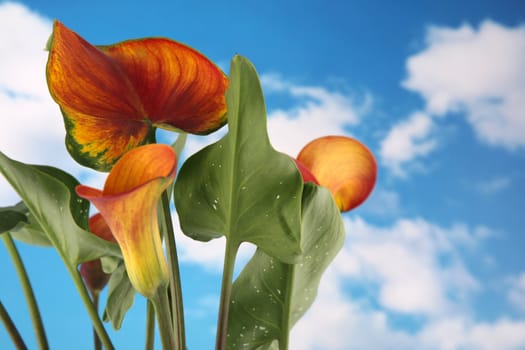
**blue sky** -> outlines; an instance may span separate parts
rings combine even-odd
[[[315,305],[292,331],[292,349],[525,349],[525,259],[523,255],[525,215],[525,4],[522,0],[464,1],[276,1],[184,2],[152,1],[147,3],[116,1],[69,2],[54,0],[50,1],[0,2],[0,119],[0,150],[21,161],[61,166],[88,184],[100,186],[105,176],[85,170],[69,159],[63,144],[64,131],[59,110],[48,95],[44,74],[46,55],[43,49],[51,30],[52,19],[58,19],[94,44],[106,44],[137,37],[166,36],[197,48],[227,71],[230,60],[236,52],[249,58],[261,74],[269,115],[269,132],[275,148],[293,155],[312,138],[328,134],[349,134],[368,144],[380,164],[377,187],[366,205],[344,215],[347,235],[344,247],[324,277]],[[91,348],[89,321],[57,255],[52,250],[19,245],[40,301],[52,349]],[[200,244],[179,235],[177,239],[181,256],[189,349],[213,349],[222,260],[222,241]],[[4,248],[0,248],[2,275],[0,298],[31,343],[31,326],[14,270]],[[143,299],[137,298],[133,311],[126,317],[122,331],[112,334],[117,348],[143,348]],[[18,199],[0,178],[0,206],[13,204]],[[190,139],[187,154],[203,146],[214,137]],[[0,349],[11,349],[4,329],[0,327]],[[240,264],[250,256],[250,247],[242,251]]]

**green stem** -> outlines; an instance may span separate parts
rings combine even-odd
[[[227,238],[226,244],[226,248],[224,260],[223,274],[222,278],[221,293],[219,311],[216,341],[216,350],[226,350],[227,341],[228,321],[233,277],[235,260],[240,243],[235,242],[231,242]]]
[[[146,332],[146,340],[145,349],[148,350],[153,350],[154,348],[154,338],[155,320],[154,318],[155,314],[152,302],[149,300],[147,301]]]
[[[1,302],[0,303],[0,318],[4,326],[12,340],[17,350],[26,350],[27,348],[19,332],[11,318]]]
[[[157,318],[161,340],[163,346],[163,350],[180,349],[175,347],[175,341],[173,331],[172,319],[170,313],[170,307],[168,299],[167,292],[166,288],[159,287],[157,291],[154,296],[150,299],[154,306]]]
[[[176,350],[185,350],[186,348],[184,315],[183,308],[182,291],[180,279],[180,274],[174,233],[170,210],[168,194],[165,191],[162,195],[162,208],[164,221],[163,225],[164,229],[164,237],[166,244],[166,248],[168,259],[170,286],[171,299],[172,321],[176,338]]]
[[[289,335],[291,327],[291,318],[290,320],[291,312],[291,301],[294,275],[295,269],[295,265],[289,264],[285,264],[287,270],[284,275],[290,276],[287,279],[287,283],[284,291],[285,295],[283,306],[283,317],[281,325],[281,331],[279,339],[279,350],[288,350],[289,344]]]
[[[95,328],[93,326],[93,333],[94,349],[97,350],[102,350],[101,342]],[[98,315],[99,295],[100,295],[99,291],[93,291],[92,295],[93,305]]]
[[[114,348],[112,343],[102,323],[91,299],[89,295],[88,291],[83,282],[80,274],[77,268],[70,265],[63,256],[64,264],[65,264],[78,292],[85,307],[91,319],[94,328],[99,338],[103,345],[106,350],[113,350]]]
[[[29,310],[39,349],[44,350],[49,349],[48,343],[41,316],[36,300],[28,275],[17,248],[9,233],[3,233],[1,236],[13,263],[22,287],[25,299]]]

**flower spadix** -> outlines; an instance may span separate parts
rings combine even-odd
[[[363,144],[353,138],[342,136],[326,136],[313,140],[302,149],[297,157],[298,164],[307,168],[320,185],[327,187],[330,191],[337,205],[342,212],[351,210],[363,203],[374,187],[377,175],[377,166],[373,155]]]
[[[103,216],[121,249],[129,278],[132,284],[138,292],[147,297],[153,296],[158,287],[168,282],[167,265],[162,247],[158,224],[158,205],[161,194],[173,180],[175,176],[177,160],[176,155],[172,148],[166,145],[152,144],[133,149],[124,155],[115,165],[109,174],[102,191],[83,185],[77,186],[76,191],[79,196],[91,201]]]
[[[57,21],[54,25],[53,33],[48,45],[47,81],[51,95],[59,105],[63,114],[67,133],[66,144],[71,155],[80,163],[95,169],[106,171],[128,150],[146,143],[155,127],[180,130],[195,134],[208,134],[226,123],[225,93],[228,83],[227,77],[218,67],[197,51],[183,44],[164,38],[149,38],[125,41],[109,46],[94,46]]]

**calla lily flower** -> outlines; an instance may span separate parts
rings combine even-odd
[[[342,136],[326,136],[313,140],[302,149],[297,157],[297,162],[306,168],[321,185],[329,189],[340,211],[344,212],[355,208],[365,201],[374,187],[377,175],[377,166],[373,155],[363,144],[353,138]],[[304,173],[302,177],[306,180]],[[299,170],[303,173],[299,166]]]
[[[223,126],[226,121],[226,109],[225,94],[228,84],[227,76],[202,54],[183,44],[164,38],[150,38],[125,41],[109,46],[94,46],[56,20],[48,46],[47,81],[51,95],[61,108],[67,133],[66,146],[73,157],[80,163],[95,169],[106,171],[128,150],[148,142],[155,127],[159,127],[196,134],[207,134]]]
[[[175,177],[177,160],[176,155],[172,148],[166,145],[158,144],[152,144],[135,148],[124,155],[115,165],[108,176],[102,191],[97,189],[82,185],[77,186],[76,191],[79,196],[92,202],[103,216],[121,249],[129,278],[133,286],[138,292],[147,297],[152,297],[159,287],[167,284],[168,280],[167,265],[162,247],[158,224],[158,202],[163,191],[168,187]]]
[[[105,286],[109,280],[111,274],[108,274],[103,271],[100,258],[94,260],[85,262],[80,265],[80,273],[87,287],[93,295],[100,292]],[[91,232],[99,237],[111,242],[116,242],[107,224],[100,213],[97,213],[90,218],[89,223],[89,228]]]

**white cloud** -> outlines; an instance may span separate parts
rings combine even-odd
[[[44,68],[47,54],[43,51],[51,31],[51,21],[29,10],[23,5],[9,2],[5,2],[0,5],[0,15],[2,30],[0,34],[0,50],[4,53],[0,70],[0,86],[3,94],[10,92],[15,95],[19,95],[27,97],[42,97],[48,95],[46,85],[40,84],[45,81]],[[24,69],[12,70],[16,67],[24,67]]]
[[[434,124],[431,118],[427,115],[423,113],[414,113],[411,117],[393,126],[381,143],[379,154],[382,163],[391,170],[394,175],[401,177],[407,177],[407,164],[410,164],[414,169],[414,160],[425,156],[434,150],[437,146],[437,141],[433,136]]]
[[[500,192],[504,190],[510,186],[512,182],[511,178],[508,176],[500,176],[482,181],[475,182],[471,185],[473,189],[480,193],[484,195],[492,195]]]
[[[525,322],[521,321],[514,321],[503,319],[490,323],[477,323],[464,318],[459,317],[455,318],[444,319],[431,324],[422,331],[420,335],[421,349],[457,350],[455,349],[468,350],[517,350],[525,348]]]
[[[476,29],[466,24],[456,29],[441,27],[430,27],[427,33],[427,47],[422,51],[408,58],[407,63],[408,76],[403,86],[422,95],[426,102],[428,113],[438,116],[451,112],[460,112],[464,114],[481,141],[508,149],[525,147],[525,26],[509,28],[492,21],[485,21]]]
[[[426,46],[419,52],[406,59],[407,78],[401,84],[407,89],[421,94],[427,107],[423,113],[418,112],[393,127],[382,142],[380,153],[382,162],[394,175],[405,177],[411,171],[421,169],[422,163],[417,161],[436,150],[438,143],[432,131],[436,129],[431,118],[456,113],[463,115],[474,130],[479,140],[487,144],[511,150],[525,147],[525,25],[510,28],[489,20],[481,23],[477,29],[465,24],[458,28],[451,28],[435,26],[428,28],[426,35]]]
[[[337,91],[333,91],[317,86],[303,86],[291,83],[275,75],[261,75],[261,82],[266,94],[277,93],[295,99],[293,107],[286,109],[271,109],[268,118],[268,132],[273,146],[278,150],[295,157],[307,143],[318,137],[329,135],[340,135],[347,134],[346,127],[357,125],[360,121],[361,117],[370,108],[372,100],[370,95],[366,95],[362,101],[356,102],[354,97]]]
[[[509,281],[510,287],[507,294],[507,298],[509,302],[520,310],[520,311],[525,313],[525,271],[523,273],[516,277],[511,278]]]
[[[401,331],[394,330],[390,327],[387,314],[380,310],[374,310],[359,302],[348,298],[342,285],[344,281],[332,265],[323,276],[317,298],[313,305],[292,330],[290,340],[290,348],[306,350],[345,350],[358,349],[381,350],[385,349],[394,350],[404,350],[412,348],[413,341],[409,335]]]
[[[358,218],[345,221],[348,236],[344,247],[323,277],[317,299],[312,307],[293,329],[291,341],[292,347],[305,350],[332,349],[378,349],[465,350],[492,349],[511,350],[525,348],[525,322],[502,318],[491,322],[477,322],[468,301],[481,287],[476,279],[465,267],[459,250],[464,247],[470,248],[486,237],[487,227],[471,228],[461,225],[444,228],[420,219],[400,219],[390,227],[377,227]],[[410,332],[393,318],[396,314],[417,319],[418,327]],[[346,286],[368,286],[368,295],[356,297],[349,294]]]
[[[0,5],[0,52],[2,52],[2,63],[0,67],[0,108],[3,127],[0,130],[0,150],[10,157],[25,162],[52,165],[74,172],[77,176],[83,173],[83,169],[74,162],[67,153],[64,143],[65,133],[61,114],[58,107],[52,100],[47,88],[45,73],[47,53],[44,49],[51,32],[51,21],[31,11],[21,4],[6,2]],[[17,196],[4,179],[0,175],[0,206],[13,204],[17,200]]]
[[[378,286],[379,301],[384,308],[395,312],[434,316],[454,310],[460,305],[450,300],[450,296],[454,295],[454,299],[461,303],[466,295],[479,288],[479,283],[466,269],[457,252],[457,246],[469,244],[474,239],[474,233],[468,232],[464,226],[457,225],[447,229],[431,224],[421,219],[410,220],[400,219],[391,228],[380,228],[369,225],[360,218],[347,222],[348,244],[338,258],[340,262],[336,264],[343,274],[366,283],[371,283]],[[442,266],[441,262],[446,257],[447,266]]]

